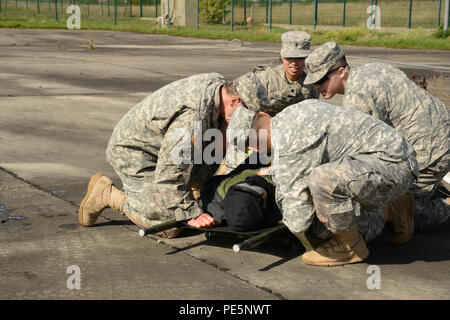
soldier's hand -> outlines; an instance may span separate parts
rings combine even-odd
[[[195,218],[188,220],[187,224],[196,228],[206,228],[215,226],[217,223],[217,222],[212,216],[207,213],[204,213],[202,214],[196,218]]]

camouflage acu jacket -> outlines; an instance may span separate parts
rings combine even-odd
[[[294,232],[302,232],[308,229],[312,222],[314,215],[314,206],[309,192],[307,179],[312,170],[322,164],[340,160],[347,156],[363,154],[372,154],[376,157],[385,161],[396,162],[408,161],[413,172],[417,176],[417,162],[410,156],[414,151],[412,147],[400,133],[377,119],[357,110],[331,105],[314,99],[310,99],[288,107],[272,118],[270,130],[274,152],[274,170],[271,175],[276,185],[277,203],[282,211],[285,224]]]
[[[313,85],[303,85],[303,82],[306,77],[306,73],[304,72],[299,80],[293,82],[286,77],[283,65],[281,65],[274,67],[258,66],[254,71],[266,88],[270,102],[270,107],[264,110],[251,110],[254,111],[263,111],[273,116],[289,105],[297,103],[306,99],[317,99],[319,96],[319,92],[314,89]]]
[[[146,180],[158,188],[162,196],[165,207],[174,212],[175,217],[179,220],[195,217],[202,213],[200,206],[189,194],[187,184],[193,181],[200,185],[213,175],[218,165],[192,164],[194,152],[201,151],[206,144],[202,141],[201,136],[208,128],[219,128],[220,87],[227,81],[219,74],[212,73],[196,75],[176,81],[152,93],[130,110],[118,123],[109,142],[108,148],[121,148],[123,155],[109,161],[114,161],[114,167],[133,179]],[[190,151],[191,161],[179,163],[174,162],[174,156],[184,157],[180,153],[183,148]]]
[[[413,146],[417,154],[416,156],[420,170],[425,168],[437,160],[444,154],[449,152],[450,146],[450,111],[441,101],[431,96],[430,93],[419,87],[413,82],[399,69],[385,63],[370,63],[355,68],[351,68],[345,84],[345,93],[343,101],[344,106],[355,108],[367,113],[383,121],[402,133]]]

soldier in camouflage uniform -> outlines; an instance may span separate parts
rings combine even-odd
[[[441,101],[433,97],[425,90],[416,85],[399,69],[385,63],[371,63],[350,69],[347,63],[343,52],[335,42],[328,42],[315,50],[306,60],[306,64],[309,71],[305,83],[312,84],[319,90],[325,99],[333,97],[336,93],[344,94],[343,105],[361,110],[383,121],[402,133],[415,149],[420,172],[418,179],[405,196],[410,199],[399,198],[399,203],[393,203],[387,213],[387,218],[393,224],[399,237],[391,243],[401,244],[408,241],[414,230],[428,229],[446,221],[450,215],[450,207],[443,197],[437,197],[436,191],[441,181],[450,168],[450,111]],[[414,219],[406,220],[399,219],[397,210],[407,210],[402,203],[411,207],[413,211],[415,206]]]
[[[281,35],[282,45],[280,55],[281,64],[275,67],[261,66],[256,67],[254,71],[246,74],[234,80],[234,84],[238,85],[240,81],[245,81],[250,76],[256,74],[266,89],[269,100],[267,104],[262,104],[259,109],[249,108],[249,110],[254,112],[263,111],[273,116],[288,106],[302,101],[306,99],[315,99],[319,98],[319,92],[311,85],[306,85],[303,83],[306,77],[304,70],[305,59],[310,53],[311,35],[302,31],[289,31]],[[250,155],[245,152],[235,144],[233,144],[230,137],[229,143],[231,143],[226,156],[225,162],[218,171],[218,174],[228,174]]]
[[[92,226],[104,208],[111,207],[122,212],[139,227],[146,228],[169,219],[186,220],[195,227],[204,227],[214,225],[214,219],[210,216],[202,213],[201,207],[191,191],[197,189],[217,170],[217,164],[207,165],[201,158],[198,164],[194,155],[199,152],[201,156],[205,146],[202,137],[206,130],[214,128],[219,129],[224,133],[234,111],[239,107],[245,106],[255,108],[265,96],[265,91],[255,76],[237,86],[227,82],[219,73],[197,75],[176,81],[152,93],[130,110],[117,124],[110,139],[106,153],[107,160],[113,167],[123,183],[123,192],[114,187],[110,179],[100,174],[93,175],[89,183],[87,193],[80,206],[79,219],[83,226]],[[188,150],[188,161],[174,161],[178,159],[185,159],[184,150]]]
[[[417,164],[412,147],[401,134],[386,124],[362,112],[353,109],[335,106],[314,99],[310,99],[288,107],[272,118],[263,112],[258,113],[253,120],[252,128],[257,132],[258,146],[261,142],[261,130],[268,130],[267,139],[268,148],[274,148],[274,166],[271,175],[276,185],[277,203],[283,214],[283,223],[296,235],[306,231],[319,221],[326,229],[326,233],[320,236],[328,240],[311,251],[306,252],[302,258],[305,263],[313,265],[331,266],[363,261],[368,257],[369,253],[364,241],[370,241],[382,232],[385,223],[383,213],[390,202],[405,192],[411,185],[418,173]]]
[[[253,72],[256,73],[266,89],[270,102],[268,106],[264,106],[261,110],[251,109],[253,111],[263,111],[273,116],[289,105],[297,103],[306,99],[319,98],[319,92],[311,85],[305,85],[303,80],[307,77],[304,71],[305,58],[310,54],[311,35],[302,31],[289,31],[281,35],[282,47],[280,53],[282,64],[275,67],[263,66],[257,66]],[[238,82],[241,78],[237,78],[234,82]]]

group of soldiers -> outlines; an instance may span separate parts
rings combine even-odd
[[[450,111],[444,104],[412,81],[400,70],[390,65],[376,62],[350,68],[340,47],[334,42],[327,42],[311,52],[311,35],[301,31],[289,31],[281,35],[280,65],[259,67],[229,83],[218,73],[200,74],[176,81],[155,91],[131,109],[116,125],[106,151],[106,157],[122,181],[124,189],[118,190],[109,178],[98,173],[89,180],[87,193],[80,205],[79,220],[84,227],[94,225],[102,210],[108,207],[118,210],[141,228],[148,228],[169,219],[185,220],[189,225],[197,228],[214,226],[218,223],[200,204],[199,191],[212,176],[228,173],[239,165],[239,161],[229,155],[236,147],[229,138],[230,129],[242,129],[241,139],[248,140],[252,130],[257,140],[252,152],[262,152],[261,145],[268,151],[274,160],[260,171],[272,180],[276,191],[275,201],[282,214],[282,221],[305,246],[306,252],[301,256],[304,263],[317,266],[332,266],[365,261],[369,255],[366,243],[381,234],[387,222],[393,229],[387,241],[397,245],[406,243],[416,230],[432,228],[446,221],[450,214],[449,198],[437,191],[450,166]],[[201,151],[207,147],[205,142],[195,138],[199,125],[203,134],[209,129],[218,129],[223,135],[222,148],[226,154],[222,163],[175,162],[174,157],[180,150]],[[319,100],[319,95],[328,100],[337,94],[344,94],[343,106],[335,106]],[[176,237],[182,229],[176,228],[160,234],[167,237]],[[191,134],[179,135],[180,128]],[[242,152],[248,155],[249,143]]]

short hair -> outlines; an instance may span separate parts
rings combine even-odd
[[[240,96],[233,82],[227,82],[224,84],[225,90],[226,88],[226,93],[231,96],[236,96],[240,97]]]
[[[266,113],[262,112],[257,112],[259,113],[256,113],[253,119],[251,128],[257,132],[261,129],[269,129],[267,126],[267,120],[270,120],[271,116]]]
[[[347,62],[345,55],[331,68],[330,69],[330,70],[339,68],[340,67],[344,67],[344,68],[348,66],[350,69],[350,67]]]
[[[259,113],[256,113],[253,119],[251,129],[249,134],[249,138],[248,145],[255,147],[257,147],[260,143],[261,136],[266,137],[268,136],[264,135],[263,134],[263,130],[267,135],[267,133],[270,129],[270,122],[271,116],[266,113],[262,112],[257,112]]]

